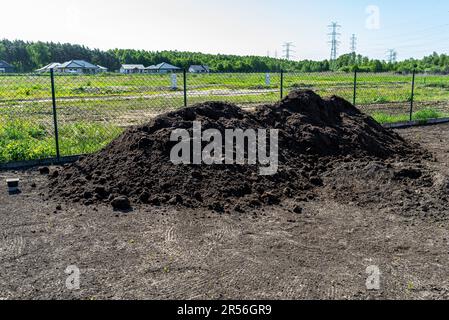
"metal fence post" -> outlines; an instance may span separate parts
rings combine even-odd
[[[357,68],[355,68],[354,71],[354,86],[353,101],[353,105],[356,106],[356,102],[357,86]]]
[[[280,97],[281,99],[279,100],[282,100],[284,96],[283,92],[284,78],[284,72],[281,68],[280,75]]]
[[[55,138],[56,154],[58,162],[60,161],[60,156],[59,137],[58,126],[57,115],[56,102],[55,91],[54,72],[53,68],[51,69],[50,70],[51,83],[52,95],[53,115],[54,126]]]
[[[413,119],[413,112],[414,102],[414,98],[415,82],[416,70],[415,68],[413,69],[412,84],[411,98],[410,105],[410,121],[414,120]]]
[[[183,83],[184,99],[184,107],[187,107],[187,72],[185,68],[184,67],[183,74]]]

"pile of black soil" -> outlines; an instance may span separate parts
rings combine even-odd
[[[277,204],[288,197],[300,201],[306,201],[316,196],[317,190],[323,187],[323,177],[341,163],[361,162],[412,161],[423,158],[426,154],[416,146],[408,143],[392,131],[385,129],[370,117],[362,113],[350,103],[338,97],[324,100],[312,91],[294,91],[278,104],[261,106],[254,111],[245,111],[232,104],[213,102],[204,103],[159,116],[145,125],[129,128],[118,138],[100,152],[81,158],[78,162],[61,168],[50,175],[50,195],[64,200],[86,204],[109,203],[117,209],[127,210],[130,206],[142,204],[161,205],[167,204],[191,207],[207,207],[219,212],[230,211],[242,211],[249,207]],[[224,135],[225,129],[279,129],[279,167],[276,174],[267,176],[259,175],[259,165],[229,165],[221,164],[209,165],[173,164],[170,160],[170,152],[176,143],[169,140],[174,129],[187,129],[192,137],[192,121],[200,121],[203,129],[217,129]]]

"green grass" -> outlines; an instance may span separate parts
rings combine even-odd
[[[403,114],[395,115],[387,114],[382,112],[378,112],[376,113],[375,113],[371,116],[379,123],[384,124],[391,123],[395,123],[409,121],[409,115]]]
[[[20,119],[13,119],[2,117],[0,120],[0,162],[17,161],[48,158],[56,156],[55,141],[53,131],[53,127],[49,124],[41,123],[37,123],[33,121]],[[102,148],[115,138],[122,132],[121,128],[112,125],[78,122],[74,122],[60,127],[59,133],[60,137],[60,147],[61,155],[69,155],[90,153],[97,151]]]
[[[0,125],[0,162],[24,160],[35,159],[54,155],[54,147],[49,142],[49,136],[44,125],[35,123],[31,121],[15,119],[11,120],[2,118]]]
[[[377,112],[371,116],[378,122],[382,124],[393,123],[406,122],[410,120],[410,114],[398,114],[394,115],[381,112]],[[412,119],[418,121],[423,120],[436,119],[445,117],[449,117],[448,113],[439,112],[438,110],[430,109],[425,109],[417,111],[418,112],[413,113]]]

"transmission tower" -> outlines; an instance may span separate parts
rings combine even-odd
[[[357,47],[357,38],[355,34],[354,33],[351,37],[350,42],[351,40],[350,50],[351,48],[351,53],[356,53]]]
[[[336,22],[332,22],[331,25],[327,26],[330,28],[331,32],[331,33],[327,34],[331,37],[331,39],[329,43],[331,44],[331,61],[333,61],[337,59],[337,52],[340,42],[338,39],[341,34],[337,31],[342,27]]]
[[[397,52],[393,49],[389,49],[387,53],[387,59],[389,63],[395,63],[397,60]]]
[[[283,51],[284,55],[283,57],[288,60],[289,60],[294,57],[292,53],[296,52],[291,48],[295,47],[293,43],[291,42],[285,42],[283,45]]]

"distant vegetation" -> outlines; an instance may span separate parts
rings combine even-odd
[[[435,53],[420,60],[412,59],[395,63],[389,63],[379,60],[373,60],[359,55],[351,54],[341,55],[334,63],[327,60],[321,61],[292,61],[267,57],[253,56],[218,55],[188,52],[170,51],[163,51],[153,52],[140,50],[117,49],[106,51],[91,49],[81,45],[53,43],[0,40],[0,60],[4,60],[14,65],[18,72],[30,72],[52,62],[62,62],[74,59],[82,59],[106,67],[111,71],[118,70],[122,63],[151,65],[163,62],[167,62],[185,68],[193,64],[202,64],[207,65],[215,72],[259,72],[268,71],[275,72],[280,70],[306,72],[341,71],[352,71],[356,65],[361,71],[372,72],[383,72],[390,71],[404,73],[409,73],[416,65],[418,72],[427,72],[449,74],[449,55]]]

